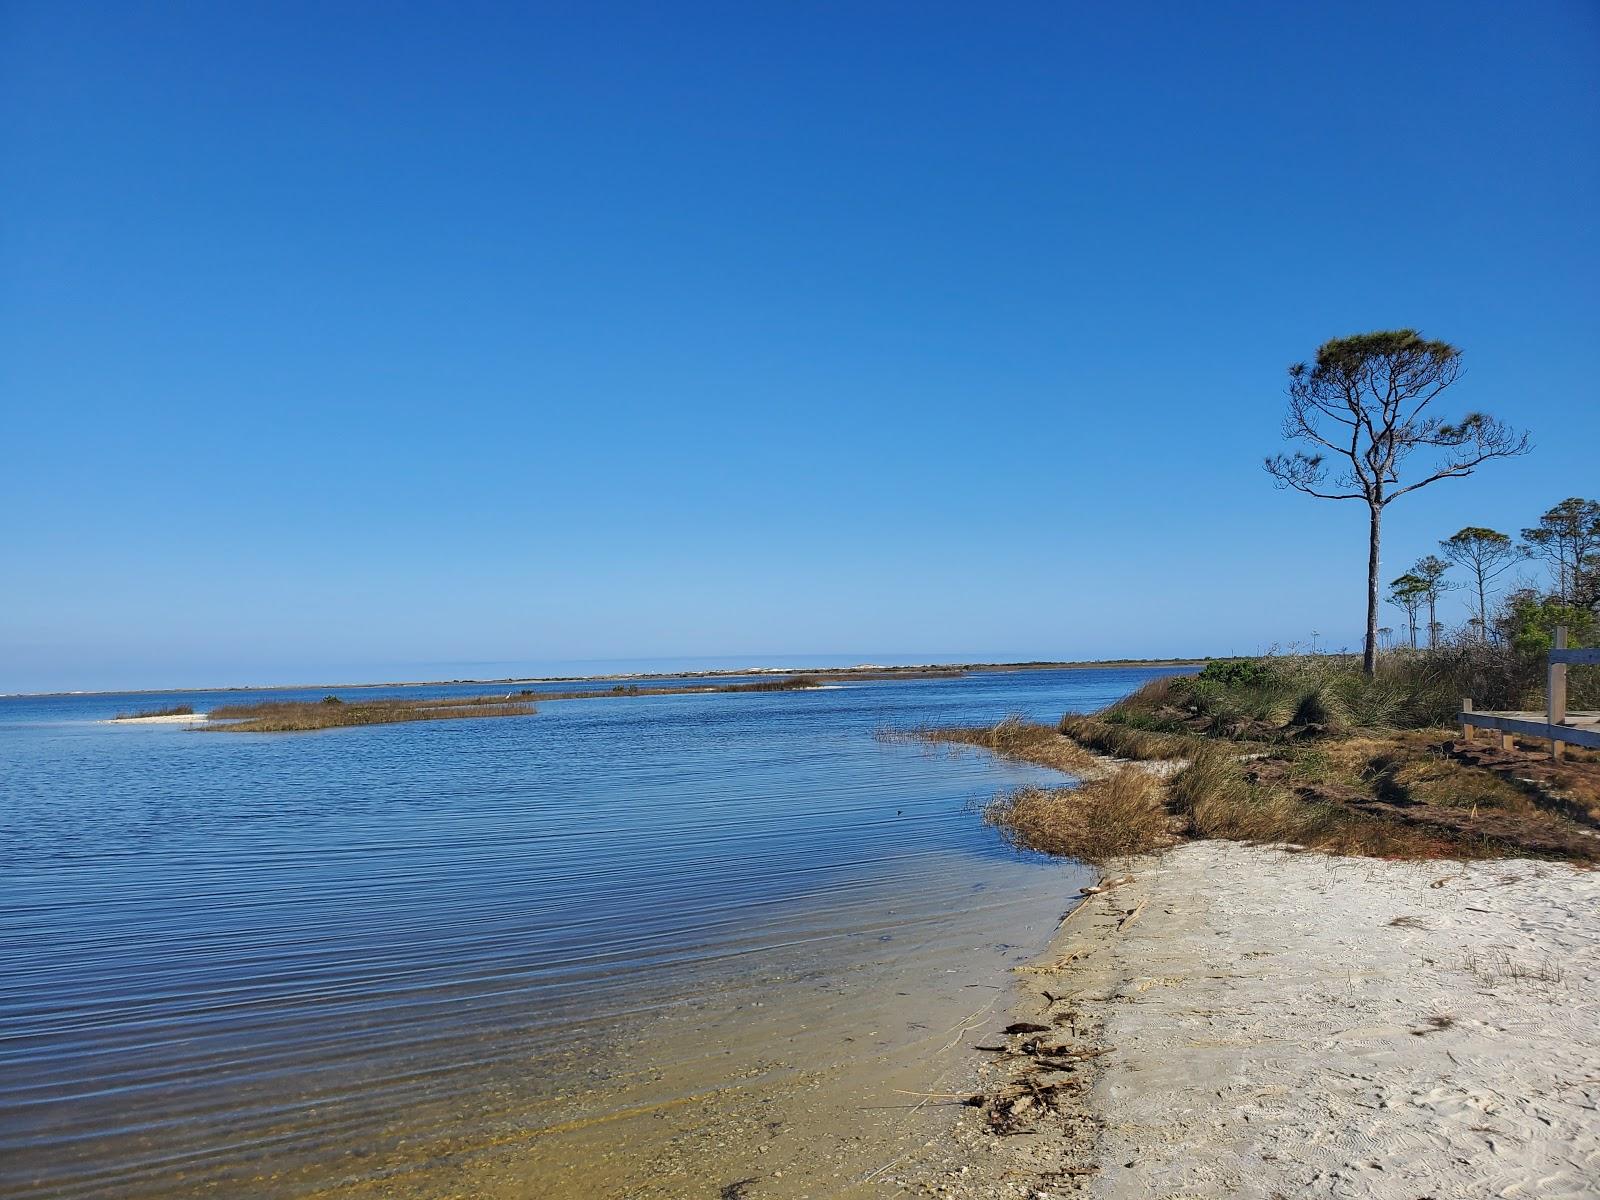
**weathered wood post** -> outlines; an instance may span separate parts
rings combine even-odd
[[[1547,694],[1547,720],[1550,725],[1564,725],[1567,719],[1567,664],[1553,654],[1548,667]],[[1566,626],[1557,626],[1554,633],[1553,650],[1562,651],[1567,648],[1568,631]],[[1563,759],[1563,743],[1552,737],[1551,744],[1552,759],[1559,760]]]
[[[1463,741],[1473,741],[1474,727],[1464,719],[1461,726]],[[1462,702],[1462,716],[1473,712],[1473,703],[1471,697],[1463,697]]]

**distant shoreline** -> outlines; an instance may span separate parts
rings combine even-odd
[[[156,696],[204,692],[227,693],[471,685],[491,686],[534,683],[599,682],[721,678],[769,674],[777,675],[796,674],[823,677],[870,675],[874,677],[958,676],[978,672],[1180,667],[1187,666],[1203,667],[1212,657],[1133,659],[980,663],[941,663],[886,665],[867,663],[837,667],[753,666],[743,668],[696,671],[646,672],[604,674],[335,683],[321,682],[272,685],[244,685],[4,693],[0,698],[50,698],[74,696]]]

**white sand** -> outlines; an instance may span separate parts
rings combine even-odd
[[[1087,1100],[1103,1124],[1090,1194],[1105,1197],[1370,1197],[1379,1200],[1511,1196],[1600,1197],[1600,873],[1520,859],[1478,863],[1390,863],[1200,842],[1132,865],[1137,882],[1086,902],[1101,918],[1069,922],[1055,950],[1093,937],[1100,943],[1077,980],[1104,1018],[1105,1070]],[[1138,919],[1112,934],[1112,920],[1143,903]]]
[[[106,723],[125,724],[171,724],[175,723],[188,724],[200,723],[207,720],[206,714],[198,713],[195,714],[113,718]]]

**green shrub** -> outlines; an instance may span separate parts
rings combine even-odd
[[[1197,678],[1201,683],[1214,683],[1228,688],[1260,686],[1276,681],[1276,675],[1271,667],[1259,659],[1238,659],[1216,660],[1208,663]]]
[[[1600,634],[1600,616],[1590,610],[1564,603],[1553,597],[1538,597],[1523,591],[1511,597],[1496,623],[1518,653],[1528,657],[1537,658],[1547,655],[1553,645],[1555,627],[1564,626],[1568,628],[1568,647],[1579,648],[1592,645]]]

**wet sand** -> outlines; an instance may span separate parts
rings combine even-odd
[[[539,1079],[503,1075],[501,1085],[477,1091],[472,1136],[463,1138],[457,1105],[406,1114],[404,1139],[378,1152],[348,1159],[349,1179],[330,1183],[324,1162],[314,1177],[268,1171],[243,1182],[267,1191],[342,1198],[533,1197],[611,1197],[644,1200],[727,1195],[749,1200],[896,1196],[914,1181],[960,1172],[968,1149],[953,1137],[960,1100],[978,1087],[982,1056],[971,1049],[1003,1027],[1017,998],[1014,970],[1038,958],[1090,872],[1065,865],[1015,895],[953,895],[950,911],[935,921],[906,924],[891,910],[842,972],[832,949],[808,972],[804,951],[758,978],[736,978],[686,1004],[642,1014],[621,1033],[597,1040],[578,1035],[564,1058]]]

